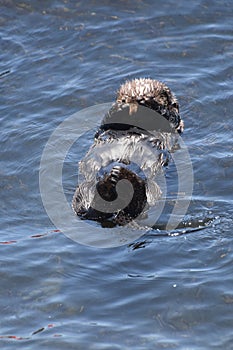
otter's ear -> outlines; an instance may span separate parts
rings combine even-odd
[[[176,108],[179,113],[179,104],[177,102],[173,102],[172,105],[172,107]]]
[[[173,102],[176,102],[176,100],[171,91],[167,86],[165,86],[162,88],[161,95],[164,99],[165,97],[166,102],[164,101],[166,105],[167,103],[168,107],[169,105],[171,106]]]

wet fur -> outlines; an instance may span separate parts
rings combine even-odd
[[[148,188],[156,188],[156,184],[150,187],[149,181],[129,168],[132,158],[129,151],[121,154],[117,153],[119,144],[121,149],[134,146],[141,163],[146,164],[148,169],[150,167],[151,177],[155,175],[159,167],[167,164],[169,160],[169,153],[174,143],[170,133],[158,133],[158,137],[152,138],[148,136],[145,130],[132,128],[129,122],[129,126],[122,124],[122,127],[116,124],[111,124],[111,117],[113,114],[117,116],[123,111],[127,111],[129,121],[133,115],[136,115],[141,106],[146,107],[158,113],[168,120],[172,129],[176,134],[182,132],[184,126],[179,114],[179,106],[176,98],[169,88],[163,83],[156,80],[141,78],[126,82],[118,89],[116,101],[112,108],[104,118],[95,136],[95,140],[89,151],[80,164],[80,169],[84,176],[85,180],[77,188],[74,195],[72,205],[75,212],[80,218],[98,221],[104,226],[124,225],[136,218],[144,211],[148,202]],[[132,184],[134,192],[132,200],[126,207],[120,208],[116,211],[110,212],[111,204],[117,197],[116,187],[118,182],[123,179],[128,180]],[[140,160],[140,145],[146,143],[150,143],[154,153],[154,159],[147,159],[147,154]],[[106,210],[100,211],[94,208],[99,194],[106,202]],[[110,167],[110,170],[106,170],[104,174],[99,175],[99,170],[103,167]],[[155,190],[150,190],[154,196],[156,201],[158,194]]]

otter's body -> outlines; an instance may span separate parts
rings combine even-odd
[[[116,102],[104,118],[95,136],[95,141],[85,157],[80,163],[80,172],[83,177],[83,182],[76,188],[72,204],[74,211],[82,218],[101,222],[103,226],[123,225],[138,217],[148,205],[154,205],[158,199],[161,193],[156,181],[156,176],[162,167],[168,163],[171,151],[176,143],[178,133],[183,132],[183,123],[179,115],[179,108],[177,100],[165,84],[151,79],[134,79],[123,84],[118,91]]]

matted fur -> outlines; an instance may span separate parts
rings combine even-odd
[[[118,90],[116,101],[113,106],[106,114],[95,136],[94,143],[80,163],[79,171],[85,180],[78,186],[74,195],[72,205],[75,212],[82,218],[101,222],[102,226],[123,225],[144,214],[147,207],[154,206],[161,195],[161,191],[157,183],[157,175],[163,166],[168,164],[170,157],[170,153],[176,146],[178,134],[183,131],[183,123],[179,114],[179,107],[176,97],[164,83],[147,78],[142,78],[124,82]],[[140,114],[142,105],[158,113],[168,120],[171,127],[169,132],[158,130],[154,136],[147,133],[143,128],[135,129],[131,123],[133,113]],[[134,188],[133,197],[127,206],[122,206],[118,209],[111,210],[111,205],[117,197],[116,187],[118,182],[123,179],[128,180]],[[95,209],[99,196],[106,201],[101,211]],[[123,124],[112,121],[121,116],[122,111],[126,113]],[[145,118],[152,114],[147,111]],[[125,197],[129,196],[126,190]],[[129,120],[129,126],[125,121]]]
[[[178,131],[182,132],[184,127],[183,121],[179,117],[179,105],[177,100],[175,96],[171,91],[169,87],[163,83],[159,81],[148,78],[141,78],[128,81],[121,85],[117,93],[117,103],[122,104],[129,104],[129,114],[137,113],[138,105],[143,105],[147,107],[156,111],[172,122],[174,122],[174,125]]]
[[[130,81],[127,81],[122,85],[120,87],[117,94],[117,101],[120,102],[132,103],[133,102],[140,102],[143,100],[147,101],[153,99],[158,103],[167,107],[168,105],[177,104],[177,100],[175,96],[167,86],[163,83],[159,81],[148,78],[140,78],[138,79],[134,79]]]

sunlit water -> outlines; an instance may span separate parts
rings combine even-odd
[[[80,1],[54,1],[46,2],[5,0],[1,2],[0,24],[1,28],[0,97],[1,152],[0,185],[1,194],[0,259],[0,348],[6,349],[15,347],[25,349],[232,349],[233,306],[232,181],[233,166],[232,115],[232,60],[233,54],[232,31],[232,3],[228,1],[149,1]],[[178,235],[160,230],[150,230],[134,242],[113,248],[104,249],[82,245],[69,239],[53,226],[43,206],[39,189],[39,167],[43,148],[54,129],[70,115],[92,105],[112,101],[119,86],[126,79],[144,76],[159,79],[167,83],[176,94],[181,104],[181,113],[185,123],[184,141],[189,151],[194,171],[194,189],[191,204],[182,225],[190,228],[188,234]],[[66,198],[71,200],[77,181],[77,163],[92,143],[92,133],[84,127],[89,122],[94,133],[97,121],[93,115],[93,120],[83,121],[80,126],[85,134],[77,148],[72,148],[65,161],[63,179]],[[172,163],[166,171],[168,179],[172,177],[174,169]]]

